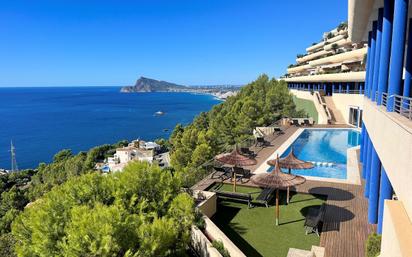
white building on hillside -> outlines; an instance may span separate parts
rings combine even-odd
[[[147,142],[139,140],[133,140],[128,146],[116,149],[116,152],[113,157],[109,157],[107,160],[107,165],[111,171],[120,171],[125,167],[127,163],[134,160],[145,161],[152,163],[154,159],[155,152],[161,147],[154,142]]]

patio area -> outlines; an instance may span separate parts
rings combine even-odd
[[[312,245],[319,246],[320,242],[320,238],[314,233],[305,235],[304,222],[309,208],[319,208],[325,201],[326,197],[319,195],[292,193],[289,205],[286,205],[286,192],[281,190],[280,197],[280,221],[279,226],[275,226],[275,208],[273,204],[274,198],[270,203],[270,207],[266,208],[264,205],[253,202],[254,207],[249,209],[247,204],[228,200],[219,200],[216,214],[212,217],[212,221],[235,243],[246,256],[255,257],[277,257],[286,256],[290,247],[307,250],[311,249]],[[236,192],[245,193],[251,193],[254,198],[260,193],[261,189],[251,187],[239,186]],[[224,184],[222,186],[216,184],[213,190],[226,191],[232,192],[232,185]]]
[[[365,252],[365,244],[368,235],[376,230],[376,226],[367,223],[368,202],[363,193],[364,184],[359,185],[307,180],[304,184],[297,186],[291,190],[298,193],[317,195],[322,195],[326,197],[326,210],[319,245],[325,248],[325,257],[331,257],[364,256]],[[252,171],[258,167],[296,131],[297,127],[290,127],[284,130],[284,134],[271,138],[266,139],[271,143],[268,146],[261,148],[254,149],[257,154],[257,165],[246,167]],[[211,186],[215,182],[223,182],[219,179],[213,179],[209,177],[198,183],[193,189],[204,190]],[[260,238],[259,234],[243,240],[249,244],[253,243],[253,237]],[[281,220],[288,217],[284,215],[287,214],[288,210],[281,209]],[[245,185],[259,188],[249,181],[242,184],[238,183],[238,189],[240,185]],[[284,238],[294,238],[296,233],[285,233]],[[268,210],[267,217],[274,217],[274,209]],[[303,240],[301,245],[294,247],[302,249],[307,247]],[[252,217],[248,218],[243,219],[259,220]],[[318,127],[337,127],[335,126],[315,126]],[[282,205],[281,208],[285,208],[290,207]],[[231,183],[227,180],[222,183]],[[264,207],[259,207],[259,209],[267,209]],[[233,218],[235,223],[237,215]],[[244,203],[238,203],[242,206]],[[241,221],[245,224],[248,222]],[[266,255],[269,256],[277,256],[275,255]],[[243,218],[242,214],[239,218]],[[226,219],[226,223],[230,224]],[[228,207],[231,207],[231,202]],[[298,194],[293,197],[301,195]]]

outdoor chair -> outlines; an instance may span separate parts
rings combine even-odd
[[[275,189],[273,188],[266,188],[261,191],[261,192],[257,197],[255,200],[255,201],[262,202],[267,208],[269,207],[268,204],[273,198],[274,197],[274,193]]]
[[[265,146],[266,144],[266,140],[262,137],[257,137],[256,140],[256,146]]]
[[[299,128],[300,124],[298,119],[293,119],[292,121],[292,125],[297,126],[298,126]]]
[[[274,130],[274,134],[280,135],[285,133],[284,132],[281,128],[282,127],[275,127]]]
[[[216,174],[219,174],[218,178],[223,180],[226,179],[230,179],[232,176],[232,172],[230,168],[228,167],[220,167],[214,166],[213,168],[214,172],[212,173],[211,178],[213,179]]]
[[[253,158],[256,157],[256,156],[255,152],[254,152],[248,148],[244,147],[243,147],[240,149],[242,154],[246,155]]]
[[[304,119],[304,125],[307,126],[311,126],[312,125],[309,120],[310,119]]]
[[[243,184],[243,178],[250,179],[251,173],[251,171],[247,169],[245,169],[241,167],[233,167],[233,169],[236,174],[236,176],[239,176],[240,178],[240,180]]]
[[[316,233],[319,237],[319,229],[323,221],[323,217],[325,212],[326,206],[327,205],[323,204],[322,205],[319,209],[315,208],[310,208],[306,216],[304,225],[305,229],[305,234],[312,233]]]

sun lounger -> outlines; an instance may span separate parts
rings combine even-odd
[[[262,137],[257,137],[256,140],[256,146],[265,146],[267,144],[266,140]]]
[[[252,200],[252,198],[250,194],[238,193],[234,192],[230,192],[216,191],[216,195],[220,198],[226,198],[240,201],[244,201],[248,203],[248,207],[250,208],[253,207],[251,202]]]
[[[241,153],[250,157],[255,157],[256,155],[255,153],[248,148],[241,147],[243,148],[239,149],[241,150]]]
[[[211,176],[212,180],[217,173],[218,175],[217,179],[218,178],[224,180],[224,179],[228,179],[232,177],[232,172],[231,168],[227,167],[220,167],[214,166],[213,169],[214,170]]]
[[[249,179],[250,177],[251,171],[247,169],[245,169],[241,167],[233,167],[234,172],[235,172],[237,177],[240,177],[240,181],[243,182],[242,179],[245,178]]]
[[[293,119],[292,121],[292,125],[296,126],[300,126],[299,120],[297,119]]]
[[[304,225],[305,229],[305,234],[311,233],[313,232],[317,234],[319,237],[319,229],[323,220],[324,213],[325,213],[326,206],[327,205],[323,204],[322,205],[319,209],[315,208],[310,208],[306,216]]]
[[[282,127],[274,127],[274,134],[281,135],[279,134],[284,134],[284,131],[280,128]]]
[[[268,204],[273,198],[275,189],[271,188],[266,188],[261,191],[261,192],[257,197],[254,201],[261,202],[268,208],[269,207]]]
[[[307,126],[311,126],[312,125],[309,120],[310,119],[304,119],[304,125]]]

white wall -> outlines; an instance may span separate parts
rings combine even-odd
[[[380,257],[412,257],[412,225],[405,211],[401,202],[397,201],[385,200],[384,214],[382,240]]]
[[[126,163],[132,159],[131,156],[131,151],[127,151],[121,150],[120,151],[116,151],[115,157],[118,158],[120,163]]]
[[[336,108],[341,112],[346,123],[349,124],[349,110],[350,106],[356,106],[360,108],[361,109],[363,109],[363,102],[364,96],[360,94],[349,94],[337,93],[333,93],[332,98]]]
[[[381,106],[379,107],[368,99],[364,99],[364,116],[363,120],[373,144],[384,167],[391,182],[392,186],[398,197],[403,203],[409,217],[412,217],[412,129],[412,121],[406,119],[398,114],[386,112],[385,107]]]
[[[311,94],[311,92],[307,91],[302,91],[294,89],[290,89],[289,91],[298,98],[308,100],[313,102],[318,113],[318,124],[328,124],[328,120],[327,115],[325,111],[323,106],[319,103],[318,99],[317,99],[315,94]]]
[[[191,236],[191,243],[194,248],[198,254],[202,257],[221,257],[222,255],[218,252],[216,248],[213,247],[211,243],[205,235],[197,227],[193,226],[192,225]]]
[[[206,216],[210,218],[216,213],[217,209],[217,196],[215,192],[203,191],[195,191],[194,194],[195,197],[199,197],[201,195],[205,197],[206,199],[200,203],[197,206],[202,213]]]
[[[215,192],[201,191],[196,190],[192,193],[194,197],[197,198],[201,196],[206,198],[200,203],[197,206],[201,211],[204,215],[203,217],[205,221],[205,230],[208,235],[214,240],[218,240],[222,241],[223,245],[227,249],[231,256],[235,257],[246,257],[241,251],[213,222],[210,218],[216,213],[217,207],[217,196]],[[202,244],[205,245],[204,241]]]
[[[289,89],[290,92],[297,97],[303,99],[313,101],[313,95],[309,92],[311,91],[304,91],[293,89]]]
[[[222,232],[208,217],[205,217],[206,229],[205,229],[208,235],[212,236],[214,240],[219,240],[223,242],[224,246],[228,251],[230,255],[231,256],[242,257],[246,257],[240,249]]]

